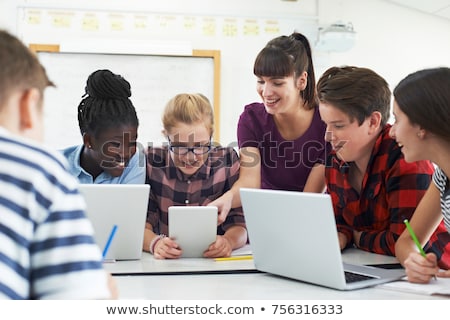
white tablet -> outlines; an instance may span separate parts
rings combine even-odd
[[[168,208],[168,222],[169,236],[175,240],[176,240],[183,252],[181,257],[190,258],[198,258],[202,257],[205,250],[216,240],[218,211],[217,207],[211,206],[172,206]]]

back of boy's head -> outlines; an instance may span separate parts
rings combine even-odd
[[[0,108],[4,105],[14,91],[22,91],[34,88],[39,90],[43,98],[43,93],[46,87],[54,85],[48,78],[45,70],[36,57],[19,39],[6,31],[0,29]]]
[[[214,123],[213,111],[210,102],[204,95],[198,93],[194,94],[182,93],[177,95],[170,99],[167,103],[162,117],[162,121],[165,133],[167,134],[179,123],[192,124],[202,121],[212,136]]]
[[[137,128],[139,124],[135,108],[129,98],[131,95],[131,87],[128,81],[121,76],[105,69],[106,70],[98,70],[94,72],[88,77],[85,89],[85,94],[78,107],[78,120],[81,134],[87,133],[91,135],[96,136],[105,130],[113,128],[118,128],[122,126],[131,126]]]
[[[381,124],[382,126],[386,124],[390,115],[390,110],[391,92],[388,84],[385,79],[370,69],[351,66],[346,66],[342,67],[333,67],[328,69],[320,78],[317,84],[317,92],[320,103],[329,104],[338,109],[349,116],[352,121],[356,119],[360,125],[374,112],[379,111],[382,117]]]

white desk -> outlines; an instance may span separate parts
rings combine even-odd
[[[123,261],[104,265],[112,273],[135,275],[115,275],[120,294],[120,299],[187,300],[213,300],[270,299],[294,300],[305,299],[313,300],[332,299],[443,299],[438,297],[393,291],[376,287],[351,291],[340,291],[309,284],[264,273],[255,273],[251,271],[254,267],[253,260],[229,261],[218,262],[208,259],[157,260],[145,252],[141,261]],[[348,249],[343,254],[343,260],[348,263],[363,264],[371,264],[394,263],[398,261],[393,257],[373,254],[355,249]],[[228,273],[227,271],[241,269],[243,273]],[[224,273],[208,274],[207,270]]]
[[[105,263],[104,265],[107,270],[114,275],[131,275],[135,276],[154,275],[162,275],[166,274],[171,275],[191,273],[228,273],[233,271],[240,272],[256,272],[253,260],[227,261],[216,261],[213,259],[197,259],[191,258],[163,260],[154,259],[152,255],[144,253],[142,259],[137,261],[120,261],[113,263]]]

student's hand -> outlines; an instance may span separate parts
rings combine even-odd
[[[172,239],[168,237],[163,238],[157,242],[153,250],[153,254],[156,259],[175,259],[180,257],[182,253],[182,250],[180,249],[178,244]]]
[[[450,278],[450,270],[441,270],[435,275],[438,277],[446,278]]]
[[[107,273],[108,281],[108,287],[111,294],[110,299],[118,299],[119,295],[116,281],[115,280],[110,273]]]
[[[225,221],[228,214],[231,209],[232,202],[233,198],[233,196],[231,192],[226,192],[225,194],[208,204],[208,206],[214,206],[218,207],[218,220],[217,225],[221,224]]]
[[[338,232],[338,236],[340,248],[342,251],[347,245],[347,241],[348,243],[347,237],[346,235],[340,232]]]
[[[436,255],[432,253],[428,253],[425,258],[417,252],[412,252],[404,262],[405,271],[409,282],[416,283],[428,283],[434,276],[438,274],[439,270],[437,263],[437,259]]]
[[[355,230],[353,232],[353,237],[355,246],[359,248],[360,239],[362,232],[363,231],[359,231]]]
[[[212,258],[227,257],[231,256],[232,250],[232,246],[228,239],[224,236],[217,235],[216,240],[213,244],[211,244],[205,252],[204,257],[208,258]]]

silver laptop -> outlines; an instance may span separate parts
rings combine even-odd
[[[169,236],[176,240],[182,251],[181,257],[188,258],[202,258],[205,250],[216,240],[217,228],[218,208],[213,206],[172,206],[168,208],[168,222]]]
[[[117,230],[104,259],[113,260],[136,260],[141,258],[142,254],[143,238],[146,220],[150,187],[148,184],[81,184],[79,188],[85,199],[87,206],[87,216],[93,224],[96,242],[102,252],[103,252],[112,230],[113,226],[117,224]]]
[[[328,194],[322,194],[288,191],[253,189],[241,188],[240,194],[248,231],[249,239],[256,269],[273,274],[314,284],[341,290],[352,290],[371,286],[400,279],[405,275],[404,269],[384,269],[367,266],[346,264],[342,260],[337,233],[331,198]],[[346,276],[352,278],[346,280]]]

